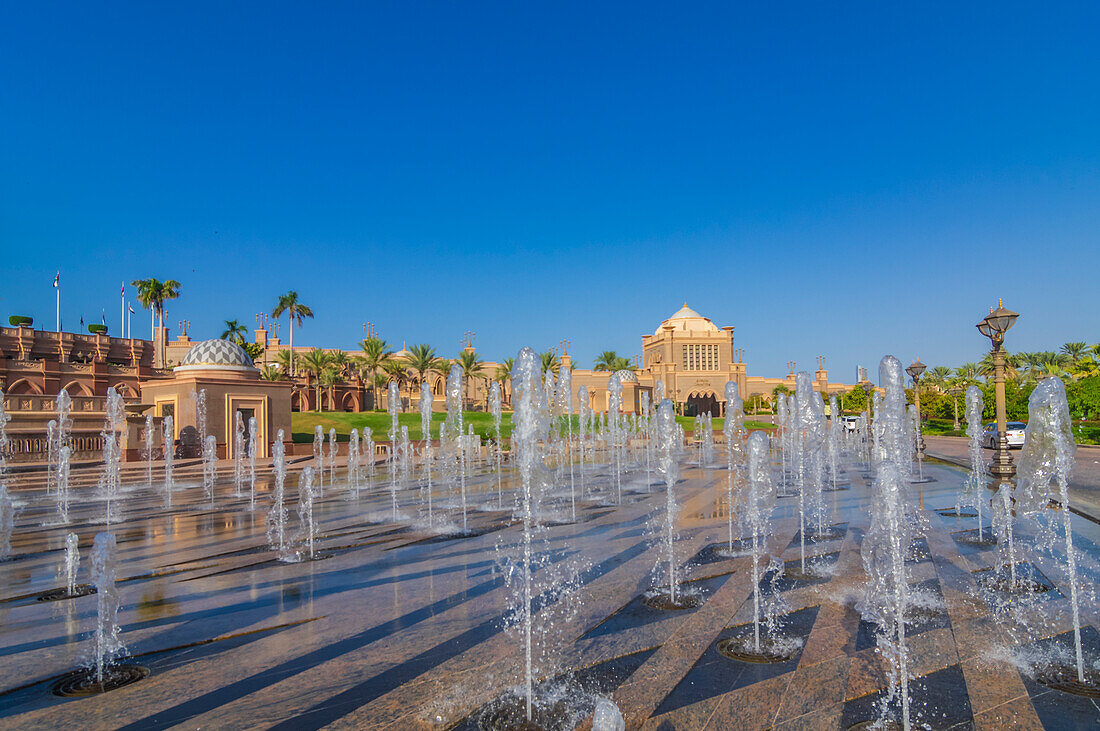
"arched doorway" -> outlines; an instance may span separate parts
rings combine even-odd
[[[684,415],[692,417],[701,414],[709,414],[715,417],[720,416],[720,405],[714,393],[710,392],[698,393],[700,392],[694,392],[689,395],[685,404]]]

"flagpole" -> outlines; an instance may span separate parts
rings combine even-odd
[[[60,289],[58,283],[56,287],[56,330],[59,334],[61,332],[60,309]]]
[[[125,338],[126,322],[126,311],[125,288],[123,284],[121,298],[121,309],[120,336]]]

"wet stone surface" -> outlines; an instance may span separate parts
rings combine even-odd
[[[523,684],[523,645],[512,626],[516,584],[505,559],[523,549],[522,525],[513,514],[515,475],[506,472],[500,501],[494,475],[481,474],[467,482],[469,536],[456,538],[458,494],[436,484],[434,525],[428,527],[419,484],[398,490],[399,520],[392,523],[392,499],[381,467],[371,489],[349,490],[342,466],[314,502],[315,550],[326,560],[282,562],[268,544],[271,475],[258,475],[255,510],[228,478],[218,482],[212,509],[196,474],[180,468],[170,510],[161,493],[126,484],[116,525],[121,663],[148,668],[149,676],[100,694],[59,698],[52,688],[86,661],[96,621],[97,595],[38,601],[38,596],[58,589],[66,533],[77,533],[82,562],[76,581],[89,584],[88,557],[95,534],[106,529],[92,474],[74,496],[71,525],[54,525],[54,500],[39,487],[14,485],[19,510],[10,561],[0,562],[0,725],[12,728],[219,728],[318,729],[323,728],[474,729],[510,718],[521,724],[513,690]],[[798,499],[779,500],[762,551],[785,566],[784,577],[758,584],[788,621],[783,632],[800,640],[786,657],[734,659],[752,635],[751,559],[726,555],[729,511],[725,473],[681,464],[675,564],[684,571],[683,590],[702,599],[699,607],[656,609],[644,600],[668,566],[656,529],[664,508],[664,484],[637,491],[646,476],[637,462],[624,468],[621,504],[607,463],[587,467],[575,522],[561,520],[569,482],[557,486],[535,538],[545,578],[571,575],[576,591],[565,601],[540,592],[531,605],[554,620],[537,636],[534,681],[552,716],[585,727],[597,697],[613,699],[633,729],[798,728],[844,729],[875,718],[886,680],[872,625],[856,609],[866,579],[860,551],[874,497],[866,481],[849,462],[847,489],[825,492],[829,534],[807,537],[809,572],[800,576]],[[949,516],[966,473],[941,464],[924,465],[934,482],[909,486],[909,509],[926,504],[927,535],[917,536],[907,564],[912,592],[927,601],[909,617],[913,722],[932,728],[1096,728],[1100,723],[1097,698],[1066,692],[1064,668],[1007,662],[1010,612],[992,599],[1003,579],[995,549],[966,544],[976,519]],[[1073,656],[1067,596],[1056,552],[1034,553],[1021,527],[1018,576],[1050,588],[1023,597],[1031,610],[1049,613],[1041,633],[1022,648],[1063,658]],[[1100,578],[1100,526],[1072,517],[1083,577]],[[1100,657],[1097,607],[1083,603],[1085,653],[1092,663]],[[295,489],[288,489],[288,551],[304,550]],[[752,546],[739,535],[735,554]]]
[[[783,675],[797,668],[802,649],[800,645],[785,661],[764,663],[734,659],[722,651],[732,638],[743,638],[754,632],[752,623],[724,628],[675,688],[662,701],[656,711],[658,715],[769,679]],[[804,640],[808,636],[817,614],[817,607],[809,607],[784,616],[782,622],[784,636]]]
[[[972,728],[973,718],[964,676],[959,666],[953,665],[925,676],[913,679],[909,686],[910,697],[914,699],[910,706],[910,723],[912,728],[924,728],[941,731]],[[884,693],[876,692],[848,701],[844,706],[839,728],[847,729],[879,718]],[[896,728],[901,728],[899,713],[894,703],[890,716],[894,721]]]

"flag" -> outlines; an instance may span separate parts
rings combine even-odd
[[[106,309],[101,309],[101,321],[103,325],[106,325],[105,310]]]
[[[84,325],[84,319],[82,314],[80,317],[80,328],[83,329]]]
[[[59,288],[59,275],[60,277],[59,270],[55,276],[55,279],[53,283],[53,287],[55,288]]]
[[[125,295],[125,286],[124,281],[121,288],[121,296],[124,297]]]
[[[135,312],[132,306],[132,304],[128,304],[128,310],[130,314],[134,314]]]

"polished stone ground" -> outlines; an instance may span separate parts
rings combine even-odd
[[[279,563],[266,545],[267,480],[260,481],[257,511],[219,482],[216,508],[207,507],[193,481],[174,496],[172,510],[146,488],[129,489],[122,523],[112,526],[118,538],[122,636],[134,661],[151,669],[147,679],[100,696],[62,700],[49,692],[53,681],[82,662],[95,616],[96,597],[39,603],[34,596],[56,586],[65,532],[77,531],[85,564],[102,506],[94,502],[74,511],[74,526],[41,526],[55,515],[40,492],[16,492],[22,504],[11,560],[0,564],[0,723],[9,728],[453,728],[519,679],[522,650],[502,629],[508,594],[497,566],[498,546],[515,545],[520,530],[512,519],[509,484],[500,510],[494,480],[483,476],[472,485],[474,537],[450,538],[415,527],[413,493],[401,494],[403,521],[389,523],[389,495],[376,488],[353,499],[337,480],[315,507],[324,561]],[[549,542],[562,555],[585,559],[574,612],[560,631],[563,666],[620,705],[630,727],[653,729],[838,729],[869,719],[885,681],[870,627],[852,606],[864,579],[859,547],[869,521],[867,480],[853,467],[849,488],[826,493],[837,525],[834,539],[807,542],[809,553],[836,568],[822,579],[784,579],[780,589],[790,609],[788,630],[805,638],[804,646],[786,662],[761,665],[733,661],[718,653],[718,643],[743,633],[752,616],[748,558],[727,558],[713,549],[726,540],[725,471],[684,467],[680,491],[682,553],[705,603],[693,610],[652,610],[641,602],[658,555],[645,526],[664,505],[664,492],[649,492],[638,472],[625,477],[623,503],[617,506],[606,466],[586,479],[601,489],[578,504],[579,520],[549,527]],[[935,509],[952,507],[964,473],[948,465],[928,465],[933,482],[913,487],[913,498],[928,520],[927,536],[909,561],[913,581],[943,604],[910,628],[915,714],[931,728],[1096,728],[1100,723],[1098,701],[1050,690],[997,659],[1012,641],[991,616],[976,583],[996,560],[992,549],[972,546],[954,535],[973,528],[975,521],[943,517]],[[767,545],[793,568],[799,555],[797,498],[783,498]],[[1096,582],[1098,526],[1074,516],[1075,539],[1086,554],[1089,580]],[[1100,610],[1085,605],[1086,641],[1098,652]],[[1048,578],[1060,575],[1049,557],[1027,557],[1035,571]],[[1062,610],[1067,599],[1054,590],[1046,601]],[[1071,628],[1063,610],[1051,635]],[[436,505],[454,499],[439,491]],[[563,496],[558,517],[568,517]]]

